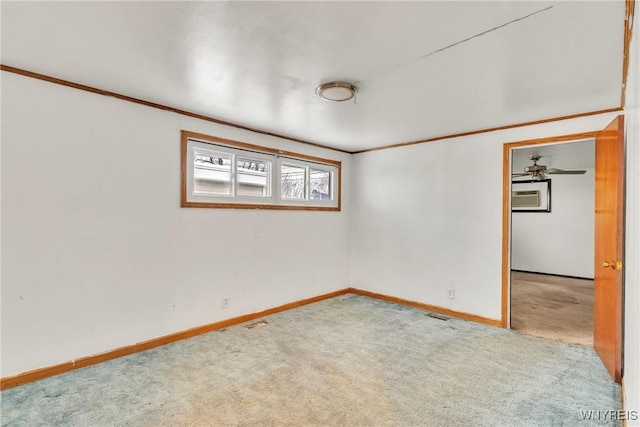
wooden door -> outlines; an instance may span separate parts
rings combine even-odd
[[[623,116],[618,116],[603,130],[596,135],[595,172],[595,226],[594,301],[594,346],[603,363],[615,381],[620,383],[622,374],[622,336],[623,234],[624,144],[624,123]]]

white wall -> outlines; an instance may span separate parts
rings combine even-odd
[[[588,168],[586,175],[551,175],[551,212],[545,213],[513,212],[512,217],[512,269],[517,270],[579,277],[594,279],[594,230],[595,216],[594,212],[595,194],[594,168]],[[555,165],[545,162],[548,167],[562,168],[562,165]]]
[[[624,367],[625,401],[627,410],[635,410],[640,417],[640,84],[640,14],[636,9],[629,59],[630,67],[627,81],[625,114],[626,126],[627,185],[626,190],[626,202],[625,281],[625,318]],[[628,422],[630,426],[640,426],[640,419]]]
[[[565,121],[501,131],[355,155],[353,161],[352,250],[351,279],[355,287],[495,319],[501,316],[502,149],[503,143],[603,129],[616,115],[604,114]],[[455,288],[455,300],[446,299],[448,288]]]
[[[357,287],[497,319],[500,315],[502,143],[601,129],[616,115],[608,114],[357,155],[353,157],[220,126],[2,72],[2,186],[1,377],[81,357],[196,326],[343,288],[348,282]],[[322,212],[179,209],[179,132],[180,128],[335,159],[343,161],[343,212]],[[628,410],[640,410],[640,354],[639,189],[638,35],[633,40],[627,100],[627,204],[625,348],[625,390]],[[221,310],[220,297],[231,296],[231,309]],[[456,298],[448,301],[445,290],[456,288]]]
[[[189,328],[345,288],[349,283],[349,257],[350,155],[343,154],[243,131],[3,72],[2,80],[2,377],[98,353]],[[343,212],[317,212],[180,208],[180,132],[181,128],[189,130],[343,161]],[[230,296],[231,308],[221,309],[221,297]]]

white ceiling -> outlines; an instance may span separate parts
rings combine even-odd
[[[620,103],[625,1],[522,2],[518,1],[419,2],[2,2],[2,64],[56,77],[279,134],[351,151],[487,128],[617,107]],[[319,83],[340,79],[358,85],[357,102],[329,103],[314,95]]]
[[[512,172],[523,172],[525,167],[533,164],[529,156],[542,156],[537,164],[542,164],[550,168],[555,168],[567,170],[576,169],[593,169],[595,166],[595,139],[588,139],[582,141],[530,146],[513,150],[512,157]]]

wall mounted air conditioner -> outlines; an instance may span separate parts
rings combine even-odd
[[[533,207],[540,207],[540,190],[526,190],[524,191],[512,191],[512,207],[516,208]]]

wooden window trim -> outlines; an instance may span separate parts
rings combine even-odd
[[[341,176],[342,170],[340,161],[313,156],[232,140],[194,132],[181,130],[181,207],[190,208],[246,209],[283,210],[328,211],[341,211],[341,195],[342,181]],[[188,156],[187,149],[189,139],[220,145],[267,154],[323,164],[336,167],[336,190],[337,206],[326,206],[274,204],[223,203],[219,202],[199,202],[187,200],[188,193],[187,186],[188,167],[187,162]],[[274,187],[273,191],[277,191]]]

